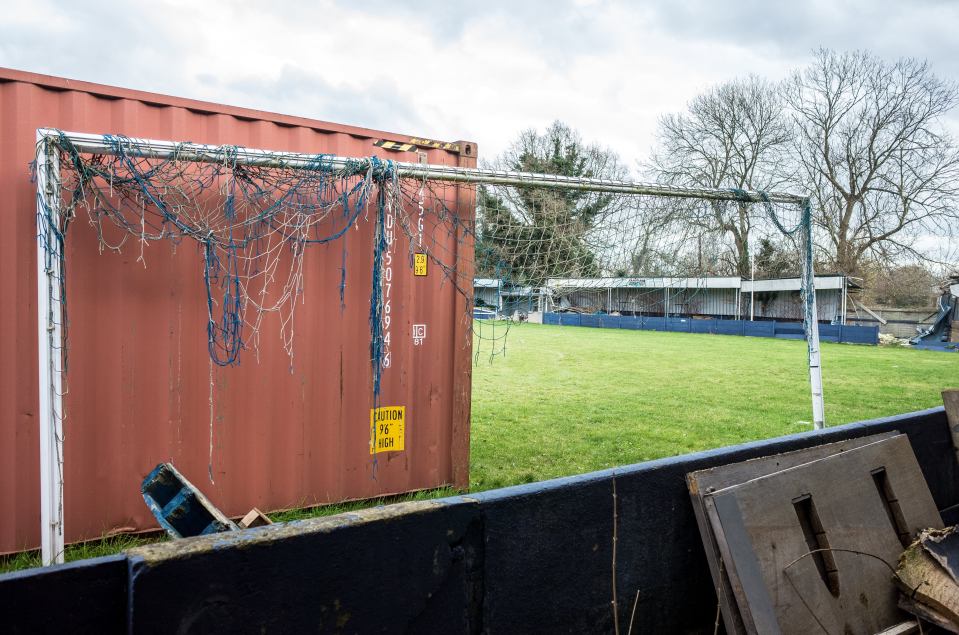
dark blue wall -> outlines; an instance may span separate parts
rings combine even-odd
[[[943,408],[643,463],[578,476],[445,499],[381,507],[360,512],[160,544],[130,551],[125,557],[93,560],[55,568],[0,576],[0,604],[6,632],[338,632],[548,633],[567,632],[611,632],[612,491],[614,479],[618,496],[618,584],[621,628],[624,633],[635,593],[640,592],[634,632],[712,632],[716,601],[685,483],[688,471],[894,429],[908,434],[933,495],[947,522],[954,522],[959,493],[955,455]]]
[[[20,634],[41,633],[110,633],[125,632],[128,591],[128,561],[126,556],[120,555],[74,562],[54,567],[24,570],[0,576],[0,632]]]
[[[804,339],[803,324],[796,322],[711,319],[671,318],[639,316],[621,316],[602,314],[544,313],[543,324],[556,325],[679,332],[701,333],[763,337],[775,337],[793,339]],[[878,326],[862,326],[819,324],[821,341],[878,345]]]

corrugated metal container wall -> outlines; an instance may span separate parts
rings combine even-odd
[[[407,406],[406,451],[379,455],[375,480],[369,450],[371,389],[369,311],[372,258],[372,222],[361,219],[358,231],[348,232],[346,306],[341,310],[339,292],[342,244],[308,249],[303,299],[296,311],[293,365],[281,346],[277,315],[268,315],[262,329],[259,362],[251,351],[239,367],[211,368],[206,345],[206,300],[199,252],[181,247],[176,254],[166,242],[150,245],[147,269],[136,262],[137,253],[99,254],[93,229],[81,221],[71,226],[66,253],[70,339],[65,431],[65,522],[67,542],[90,538],[118,528],[140,529],[156,526],[138,491],[141,480],[157,462],[171,461],[229,515],[243,514],[253,506],[273,510],[468,482],[470,344],[467,300],[435,270],[416,280],[407,266],[395,272],[393,366],[385,372],[380,404]],[[35,188],[28,172],[38,127],[303,152],[416,160],[415,154],[382,152],[371,144],[376,139],[407,141],[398,135],[0,69],[0,219],[0,288],[0,510],[0,553],[38,546],[39,506]],[[430,149],[429,163],[475,166],[475,143],[461,143],[462,154]],[[451,193],[462,218],[472,217],[473,203],[469,189],[457,188]],[[471,255],[470,237],[454,236],[438,248]],[[413,323],[428,324],[426,343],[414,348],[410,330]],[[212,426],[212,482],[207,478]],[[471,279],[465,254],[460,272]]]
[[[670,290],[670,315],[705,315],[717,317],[732,317],[736,315],[736,299],[739,292],[737,288],[690,288],[680,290],[676,289]]]
[[[643,288],[622,288],[578,290],[565,295],[573,306],[598,310],[662,315],[666,293],[663,288],[645,287]],[[736,316],[737,289],[709,288],[687,288],[677,289],[669,289],[669,315],[687,315]]]
[[[493,287],[475,286],[474,289],[474,302],[476,306],[491,307],[495,309],[499,309],[500,298],[498,289]]]
[[[756,292],[755,297],[755,317],[784,320],[803,321],[803,306],[800,291],[776,291],[774,292]],[[837,319],[841,314],[841,290],[835,289],[818,289],[816,293],[818,320],[830,322]],[[744,291],[742,299],[744,315],[749,316],[750,293]]]
[[[665,295],[663,288],[645,288],[619,288],[613,290],[613,306],[614,310],[643,314],[654,314],[663,315]]]

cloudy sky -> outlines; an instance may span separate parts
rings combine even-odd
[[[586,139],[614,148],[629,166],[648,155],[659,115],[682,109],[691,97],[711,86],[750,72],[776,81],[806,63],[815,47],[843,49],[867,48],[884,57],[914,56],[928,59],[939,76],[959,81],[959,3],[945,0],[887,1],[664,0],[624,3],[583,0],[462,2],[437,0],[402,3],[388,0],[295,2],[257,0],[229,2],[185,0],[121,1],[26,0],[6,3],[0,16],[0,66],[447,140],[476,140],[482,157],[499,154],[520,129],[545,126],[557,118],[580,130]],[[953,112],[948,125],[959,132],[959,113]]]

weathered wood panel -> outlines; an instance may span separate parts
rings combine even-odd
[[[903,547],[894,515],[901,518],[912,537],[924,528],[941,526],[941,519],[906,436],[897,436],[748,481],[706,496],[706,508],[748,633],[806,633],[824,630],[831,633],[872,634],[902,621],[890,573]],[[880,473],[897,496],[884,499],[883,488],[877,478]]]
[[[734,597],[728,574],[722,562],[717,541],[706,513],[704,497],[712,493],[753,479],[829,456],[885,438],[891,438],[895,433],[883,433],[874,436],[851,439],[795,451],[758,458],[691,473],[687,477],[691,499],[707,556],[714,583],[718,591],[720,605],[727,632],[736,633],[745,632],[745,627]]]

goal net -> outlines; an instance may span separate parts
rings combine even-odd
[[[807,333],[815,424],[823,425],[816,300],[813,290],[813,247],[808,200],[791,194],[685,188],[654,184],[393,162],[370,157],[358,159],[40,130],[37,155],[41,410],[43,510],[62,549],[62,479],[63,397],[69,357],[66,239],[72,223],[85,223],[94,229],[100,251],[133,254],[137,266],[150,266],[151,245],[163,241],[198,252],[207,312],[204,323],[184,327],[203,329],[212,366],[230,366],[258,358],[266,324],[276,324],[291,367],[296,363],[296,339],[298,306],[304,301],[305,255],[311,249],[340,250],[339,296],[317,301],[345,303],[345,288],[358,278],[368,285],[370,408],[378,409],[384,375],[393,371],[393,278],[400,267],[435,271],[462,296],[473,319],[472,338],[476,360],[491,359],[507,350],[510,325],[516,321],[568,315],[616,316],[641,329],[649,320],[684,318],[742,319],[755,310],[755,299],[745,308],[740,281],[761,256],[799,279],[793,314]],[[361,276],[346,266],[349,248],[369,254]],[[476,201],[475,218],[453,212],[463,200]],[[371,426],[371,460],[376,462],[377,426]],[[350,246],[351,233],[370,237]]]

